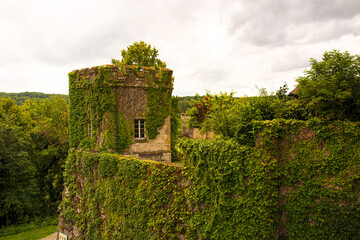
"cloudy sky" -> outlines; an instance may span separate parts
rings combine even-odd
[[[142,40],[159,49],[159,56],[175,74],[174,94],[181,96],[204,94],[206,89],[214,93],[234,90],[238,96],[257,95],[256,85],[269,91],[275,91],[286,82],[291,89],[295,84],[296,77],[303,75],[303,71],[308,68],[310,58],[321,59],[323,52],[333,50],[348,51],[354,55],[360,53],[360,0],[188,0],[124,0],[63,0],[59,1],[49,0],[0,0],[0,92],[18,92],[29,91],[68,94],[68,72],[77,69],[101,65],[110,63],[112,58],[119,59],[121,50],[136,41]]]

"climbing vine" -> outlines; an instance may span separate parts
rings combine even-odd
[[[181,119],[179,103],[180,98],[178,97],[174,97],[174,95],[171,99],[171,156],[172,162],[176,162],[181,161],[177,148],[177,145],[179,141],[180,136],[182,132],[182,119]]]
[[[359,193],[360,189],[360,123],[348,122],[322,122],[317,119],[307,121],[279,120],[259,122],[254,123],[254,131],[257,138],[255,147],[243,146],[232,140],[197,141],[189,139],[180,141],[179,148],[185,160],[184,166],[167,165],[150,161],[143,161],[114,154],[89,152],[71,149],[66,166],[65,179],[68,192],[62,203],[62,215],[70,225],[76,225],[85,239],[239,239],[359,239],[360,213]]]
[[[124,116],[118,113],[115,99],[115,92],[111,82],[111,76],[113,69],[107,66],[97,67],[97,75],[92,79],[83,76],[77,71],[69,73],[69,82],[70,88],[69,92],[70,102],[70,141],[71,147],[80,147],[83,149],[95,149],[100,145],[102,150],[111,149],[120,152],[126,149],[132,142],[132,131],[131,124],[125,120]]]
[[[122,96],[116,96],[116,88],[121,87],[127,87],[126,83],[113,82],[111,78],[114,71],[113,66],[102,66],[95,69],[75,71],[69,73],[70,97],[70,137],[71,147],[80,147],[83,149],[91,149],[104,150],[111,149],[118,152],[124,152],[132,142],[133,130],[132,123],[125,118],[123,113],[118,112],[116,99]],[[145,78],[145,82],[144,89],[146,93],[146,129],[149,139],[154,139],[159,133],[159,128],[164,125],[165,119],[170,116],[171,109],[172,77],[172,71],[167,69],[160,70],[160,74],[155,74],[155,69],[148,67],[144,67],[144,72],[135,73],[136,77]],[[90,77],[91,71],[96,71],[95,77]],[[126,66],[126,69],[132,69],[131,66]]]
[[[187,217],[187,213],[182,184],[181,168],[148,161],[140,161],[133,158],[107,153],[96,153],[77,150],[71,150],[65,173],[67,178],[68,194],[62,201],[62,215],[67,222],[77,226],[82,234],[76,238],[91,239],[173,239],[183,233],[182,225]],[[66,226],[62,225],[59,230],[65,231]]]
[[[145,88],[147,95],[147,105],[148,111],[146,114],[146,128],[149,138],[150,139],[154,139],[159,134],[158,129],[163,125],[166,118],[170,115],[171,109],[171,98],[172,88],[169,88],[172,82],[172,78],[171,77],[172,71],[167,71],[165,68],[161,73],[159,77],[154,79],[148,78],[152,80],[147,82],[149,86]]]

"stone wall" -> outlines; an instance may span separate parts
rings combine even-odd
[[[140,140],[131,145],[129,149],[122,155],[127,155],[141,158],[142,159],[147,159],[154,160],[158,161],[171,162],[171,139],[170,135],[171,129],[170,115],[165,121],[164,125],[160,128],[158,136],[154,139],[147,140],[146,142],[142,142],[142,140]]]
[[[189,128],[187,122],[189,118],[190,117],[182,116],[183,125],[182,130],[182,136],[185,136],[196,140],[203,139],[212,140],[216,138],[216,134],[210,131],[208,131],[204,133],[201,132],[200,129],[196,128]]]

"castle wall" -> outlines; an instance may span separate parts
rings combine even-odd
[[[115,154],[71,150],[65,168],[65,185],[68,189],[64,193],[58,230],[68,235],[70,239],[277,239],[359,239],[360,218],[360,171],[360,123],[350,122],[320,122],[277,119],[270,121],[259,122],[253,127],[257,137],[255,148],[242,146],[233,141],[217,140],[211,141],[186,139],[179,145],[185,161],[184,166],[151,161],[140,161],[136,159]]]

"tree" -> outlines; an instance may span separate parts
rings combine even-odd
[[[139,70],[144,66],[149,67],[153,67],[156,69],[164,68],[166,67],[166,63],[158,58],[158,51],[154,46],[152,49],[151,45],[141,41],[137,42],[134,42],[133,45],[128,46],[127,49],[123,49],[121,52],[122,60],[112,59],[112,63],[119,66],[119,67],[123,67],[125,65],[133,65],[137,66],[138,71]]]
[[[8,225],[15,222],[24,215],[39,214],[39,208],[37,204],[34,204],[38,196],[39,191],[36,184],[35,175],[35,167],[28,155],[28,151],[30,148],[30,139],[29,130],[31,126],[29,116],[20,109],[10,98],[6,99],[0,99],[0,215],[1,219],[5,219],[5,224]]]
[[[186,114],[189,118],[188,124],[190,128],[200,128],[202,124],[211,110],[211,101],[212,95],[208,92],[205,94],[207,95],[200,97],[197,93],[196,96],[193,100],[192,98],[192,103],[193,107],[188,109],[186,113]]]
[[[283,100],[286,101],[288,97],[287,94],[287,93],[289,89],[286,83],[281,87],[280,86],[279,90],[276,91],[276,95],[279,100]]]
[[[35,176],[37,180],[37,184],[41,192],[40,203],[46,215],[50,215],[55,213],[61,200],[61,195],[63,188],[63,174],[65,161],[69,148],[68,118],[69,114],[69,108],[64,98],[56,97],[57,98],[28,100],[20,107],[31,117],[33,127],[31,130],[31,145],[32,147],[29,153],[32,162],[36,168]]]
[[[12,99],[0,98],[0,224],[8,224],[18,222],[23,218],[27,216],[31,217],[49,215],[56,212],[61,199],[61,193],[63,189],[63,174],[64,162],[66,158],[69,147],[68,132],[68,106],[65,99],[61,97],[46,99],[27,100],[22,106],[17,106]]]
[[[329,52],[325,52],[321,61],[312,58],[310,59],[311,69],[306,71],[304,76],[297,78],[298,86],[298,91],[297,93],[299,101],[304,105],[309,112],[310,116],[315,117],[315,116],[331,120],[345,120],[360,121],[360,57],[357,55],[351,55],[347,52],[342,53],[337,50],[334,50]]]
[[[189,116],[189,126],[199,128],[203,131],[211,131],[221,137],[228,139],[235,139],[239,144],[254,146],[253,121],[270,120],[282,116],[282,101],[273,96],[269,96],[265,88],[260,88],[258,97],[242,97],[240,98],[234,97],[234,92],[228,93],[213,94],[207,93],[207,95],[199,99],[194,102],[194,107],[188,110],[186,114]]]

